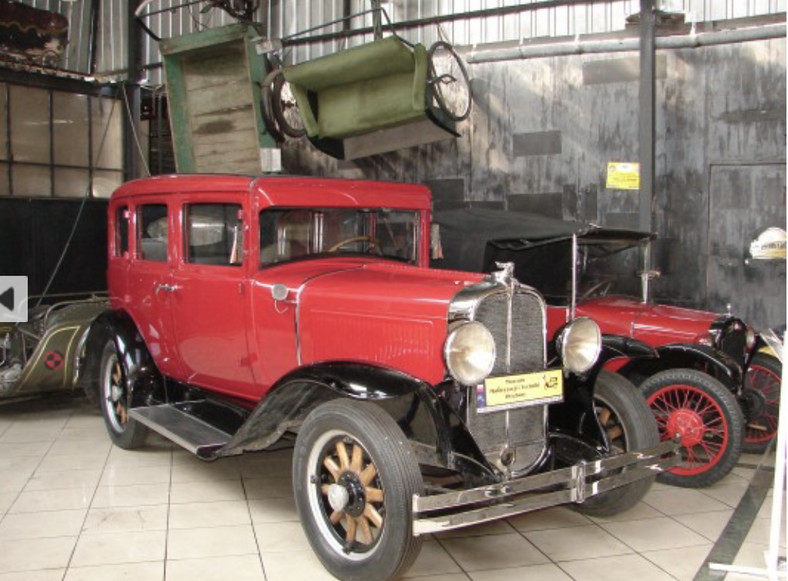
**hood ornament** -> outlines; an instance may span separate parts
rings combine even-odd
[[[514,279],[513,275],[514,271],[514,262],[495,262],[496,266],[499,270],[491,272],[491,275],[494,281],[506,285],[511,285]]]

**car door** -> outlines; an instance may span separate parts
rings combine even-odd
[[[178,353],[186,382],[242,397],[251,398],[255,390],[247,339],[248,284],[246,278],[248,255],[244,231],[246,227],[244,217],[249,214],[242,194],[235,196],[224,193],[216,196],[184,197],[179,210],[178,222],[181,227],[179,258],[173,266],[171,300],[172,317]]]
[[[171,338],[173,333],[168,290],[171,286],[170,264],[174,261],[174,246],[171,234],[174,209],[171,201],[164,196],[147,198],[130,210],[134,243],[132,250],[132,262],[127,272],[126,287],[119,287],[120,296],[116,298],[125,310],[131,314],[159,370],[167,376],[179,377],[181,371]]]

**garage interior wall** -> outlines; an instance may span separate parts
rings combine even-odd
[[[283,166],[287,172],[423,182],[432,187],[436,207],[484,205],[594,221],[607,226],[637,226],[638,193],[605,189],[605,168],[608,161],[638,161],[638,51],[562,55],[488,60],[492,52],[553,43],[637,39],[637,26],[627,25],[627,17],[639,12],[639,0],[502,2],[498,0],[394,0],[380,2],[400,36],[428,45],[442,37],[452,42],[467,61],[475,100],[471,118],[461,126],[461,138],[350,162],[337,162],[317,152],[305,141],[289,141],[283,145]],[[785,323],[785,262],[747,261],[749,242],[767,226],[785,226],[785,37],[780,38],[679,49],[661,49],[657,51],[656,177],[653,226],[660,237],[655,260],[664,274],[654,284],[654,296],[661,301],[720,310],[730,303],[734,311],[759,328]],[[128,0],[24,0],[28,4],[69,16],[69,46],[60,63],[62,75],[106,88],[124,79],[126,63]],[[292,39],[284,54],[286,62],[298,62],[372,40],[370,13],[325,27],[319,25],[371,9],[372,1],[344,0],[310,3],[293,0],[262,0],[256,18],[267,37]],[[656,6],[667,13],[682,15],[689,34],[704,30],[756,29],[785,24],[786,0],[661,0]],[[220,11],[178,10],[159,13],[150,24],[165,37],[233,22]],[[143,49],[146,66],[143,91],[159,97],[162,91],[157,44],[146,36]],[[61,198],[71,193],[50,181],[40,195]],[[0,207],[6,220],[13,221],[10,206]],[[21,111],[14,111],[14,123],[24,123]],[[317,43],[304,36],[329,35]],[[29,106],[31,118],[42,113]],[[57,93],[49,92],[48,100],[57,101]],[[294,34],[321,26],[307,35]],[[176,0],[161,0],[170,7]]]

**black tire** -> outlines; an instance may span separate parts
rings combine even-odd
[[[261,116],[266,130],[273,138],[276,142],[283,142],[285,138],[280,129],[274,116],[273,109],[273,96],[272,85],[274,80],[277,75],[281,75],[281,69],[273,69],[265,78],[262,84],[261,91]]]
[[[763,453],[774,438],[777,432],[779,416],[779,408],[782,372],[782,366],[778,358],[764,353],[756,353],[752,359],[745,375],[743,392],[741,401],[745,417],[745,433],[743,447],[743,452],[758,454]]]
[[[659,443],[659,436],[652,414],[644,397],[637,387],[624,377],[606,370],[601,370],[594,386],[594,401],[596,413],[615,453],[620,453],[653,447]],[[578,511],[591,516],[603,517],[612,515],[628,510],[637,504],[647,493],[654,481],[654,477],[642,479],[591,498],[574,506]]]
[[[454,49],[448,42],[438,41],[429,48],[428,55],[428,98],[433,99],[437,105],[448,117],[457,122],[464,120],[470,115],[472,96],[468,74],[464,64]]]
[[[298,138],[303,137],[306,133],[297,103],[289,88],[289,84],[285,79],[283,74],[279,74],[274,76],[272,84],[271,106],[274,117],[280,130],[287,135],[294,138]]]
[[[114,341],[110,340],[105,344],[102,354],[99,379],[99,406],[109,434],[114,444],[123,449],[134,449],[142,446],[149,432],[147,427],[128,417],[129,401],[129,395],[126,385],[126,371],[119,358]]]
[[[660,482],[683,487],[694,488],[710,486],[724,477],[734,468],[741,454],[744,429],[744,418],[740,407],[733,394],[719,381],[704,373],[693,369],[673,369],[660,372],[645,380],[640,386],[656,419],[661,441],[671,438],[677,433],[681,435],[682,463],[657,476]]]
[[[373,404],[348,400],[336,400],[322,405],[311,412],[300,429],[294,449],[293,482],[295,501],[305,533],[314,551],[327,570],[340,579],[365,581],[386,580],[402,575],[411,565],[420,551],[422,539],[412,535],[412,497],[424,488],[417,462],[402,431],[387,413]]]

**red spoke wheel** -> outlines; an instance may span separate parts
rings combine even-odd
[[[767,354],[758,353],[753,358],[747,370],[744,381],[744,389],[742,397],[742,406],[745,411],[746,426],[743,450],[748,453],[763,453],[777,433],[782,369],[778,359]]]
[[[691,369],[674,369],[658,373],[642,383],[641,388],[656,419],[661,441],[672,438],[677,434],[681,437],[681,464],[660,475],[658,479],[664,483],[693,488],[708,486],[718,481],[730,472],[737,462],[742,450],[744,420],[742,412],[733,394],[721,383],[707,374]]]

